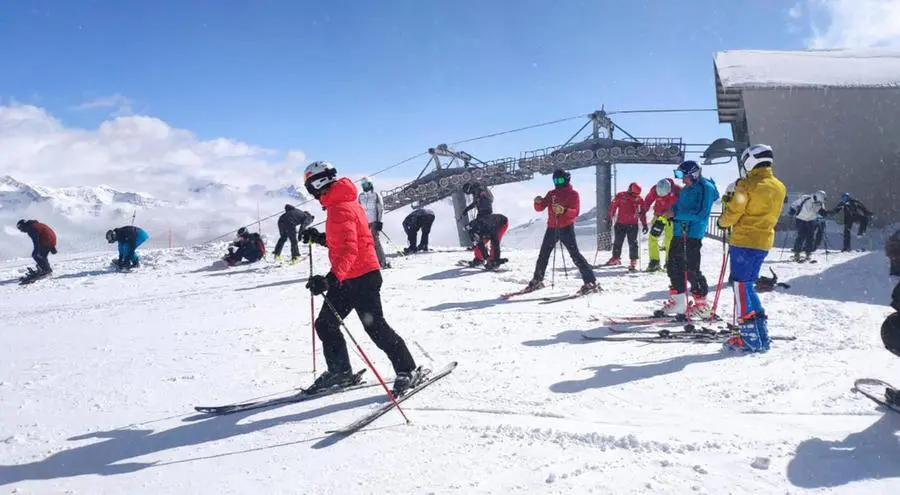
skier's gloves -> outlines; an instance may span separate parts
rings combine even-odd
[[[319,275],[315,275],[310,278],[305,287],[308,288],[313,295],[319,295],[334,287],[338,287],[339,283],[336,277],[332,272],[328,272],[326,276]]]
[[[374,230],[377,232],[381,232],[383,228],[383,223],[379,221],[374,221],[373,224]]]
[[[306,244],[312,242],[327,247],[326,242],[326,237],[324,233],[320,233],[317,229],[313,228],[308,228],[303,230],[300,234],[300,239],[302,243]]]
[[[543,197],[539,195],[534,197],[534,203],[538,203],[538,204],[543,202]]]
[[[559,204],[552,204],[552,209],[556,215],[561,215],[565,212],[566,208],[563,206]]]

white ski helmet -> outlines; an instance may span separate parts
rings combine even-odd
[[[313,197],[318,198],[327,186],[336,181],[337,172],[335,168],[330,162],[324,161],[315,161],[306,167],[304,175],[304,184],[307,190]]]
[[[668,196],[671,192],[671,185],[670,181],[666,179],[662,179],[656,183],[655,187],[657,196],[661,197]]]
[[[773,150],[770,146],[763,144],[749,146],[742,154],[741,161],[746,171],[747,170],[751,170],[757,166],[762,165],[773,166],[774,156]]]
[[[737,181],[733,181],[726,186],[726,193],[730,193],[733,194],[735,191]]]
[[[815,192],[813,195],[813,201],[816,202],[821,203],[825,203],[827,197],[825,192],[820,190],[820,191]]]

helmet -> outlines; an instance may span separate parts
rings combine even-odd
[[[698,180],[701,172],[700,166],[696,162],[692,160],[682,162],[679,166],[674,172],[675,179],[676,178],[682,179],[686,176],[690,176],[694,180]]]
[[[473,182],[469,182],[465,184],[464,184],[462,189],[465,194],[472,194],[480,188],[480,184]]]
[[[373,185],[371,181],[368,177],[363,177],[361,181],[361,186],[363,190],[364,191],[369,192],[373,190]]]
[[[885,348],[894,354],[900,356],[900,313],[895,312],[888,316],[884,321],[881,327],[881,337]]]
[[[307,190],[313,197],[318,198],[327,187],[336,181],[337,172],[334,166],[330,163],[326,161],[315,161],[306,167],[304,174],[304,184]]]
[[[563,187],[569,185],[571,180],[571,175],[567,170],[558,169],[553,172],[552,179],[555,186],[557,188]]]
[[[26,221],[23,219],[19,219],[16,225],[16,226],[18,230],[23,231],[24,231],[26,225]]]
[[[741,157],[741,161],[745,169],[752,169],[758,166],[772,166],[774,158],[773,150],[770,146],[763,144],[757,144],[745,149]]]
[[[248,235],[248,231],[246,227],[240,227],[242,228],[238,229],[237,234],[239,237],[243,237],[247,235]]]
[[[108,230],[105,235],[106,239],[108,243],[112,243],[116,241],[117,239],[116,232],[113,230]]]
[[[823,203],[825,202],[827,197],[825,192],[820,190],[820,191],[815,192],[813,195],[813,201],[816,202]]]
[[[735,192],[736,186],[737,181],[733,181],[726,186],[726,193],[731,193],[733,194]]]
[[[635,195],[640,195],[642,190],[640,186],[640,185],[635,182],[633,182],[629,185],[628,192],[629,192]]]
[[[842,201],[845,202],[849,201],[850,197],[850,195],[848,192],[844,192],[842,196]]]
[[[657,196],[663,197],[668,196],[671,192],[671,185],[670,181],[666,179],[662,179],[656,183],[655,187]]]

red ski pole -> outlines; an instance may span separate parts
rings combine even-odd
[[[310,309],[312,353],[312,364],[313,376],[316,372],[316,341],[315,318],[315,311],[314,296],[310,292]],[[309,274],[309,279],[312,279],[313,273],[312,240],[308,244]]]
[[[710,316],[709,322],[712,323],[716,320],[716,314],[717,306],[722,289],[725,270],[730,253],[727,247],[727,232],[723,230],[723,255],[721,268],[713,304]]]
[[[349,330],[337,311],[327,297],[323,295],[324,302],[329,308],[340,325],[356,347],[361,356],[372,371],[399,412],[406,422],[407,423],[411,423],[400,407],[394,396],[388,388],[380,375]]]

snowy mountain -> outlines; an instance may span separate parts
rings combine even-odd
[[[122,192],[105,185],[90,187],[85,186],[53,188],[28,184],[17,180],[9,176],[2,176],[0,180],[0,210],[7,212],[26,209],[34,203],[48,203],[56,210],[67,215],[100,215],[104,208],[129,206],[149,208],[163,206],[169,202],[156,199],[149,195],[133,192]]]
[[[193,407],[290,394],[311,383],[325,368],[321,343],[312,341],[304,284],[308,268],[265,262],[218,271],[212,264],[224,251],[223,243],[200,247],[143,250],[144,268],[124,275],[106,269],[115,247],[82,254],[61,253],[53,258],[55,276],[23,288],[13,282],[27,260],[0,261],[0,310],[4,345],[0,349],[0,485],[7,493],[214,493],[702,494],[899,493],[900,417],[849,390],[857,376],[900,381],[900,359],[884,349],[878,335],[893,285],[882,252],[815,254],[818,264],[792,264],[775,248],[766,262],[790,288],[762,294],[772,336],[796,336],[796,341],[775,341],[767,354],[746,356],[722,351],[719,344],[587,341],[582,334],[610,335],[608,317],[649,313],[666,298],[668,280],[663,274],[628,274],[617,268],[596,270],[604,292],[584,298],[544,305],[539,297],[571,293],[582,283],[569,265],[568,278],[557,264],[554,287],[503,302],[498,295],[523,287],[531,277],[537,253],[534,249],[504,249],[511,261],[497,274],[457,267],[460,251],[392,258],[393,269],[383,271],[382,299],[386,318],[406,342],[417,363],[434,370],[458,360],[455,372],[401,404],[409,424],[394,410],[349,438],[325,432],[344,426],[387,400],[370,369],[364,376],[371,387],[300,403],[216,417],[198,414]],[[357,315],[351,313],[345,323],[383,378],[394,378],[390,362],[364,333]],[[721,245],[710,242],[703,247],[702,267],[712,286],[720,267]],[[326,250],[314,247],[314,274],[328,271]],[[725,287],[718,312],[730,321],[734,297]],[[351,343],[349,355],[355,371],[367,367]],[[669,324],[631,328],[634,332],[681,328]]]

